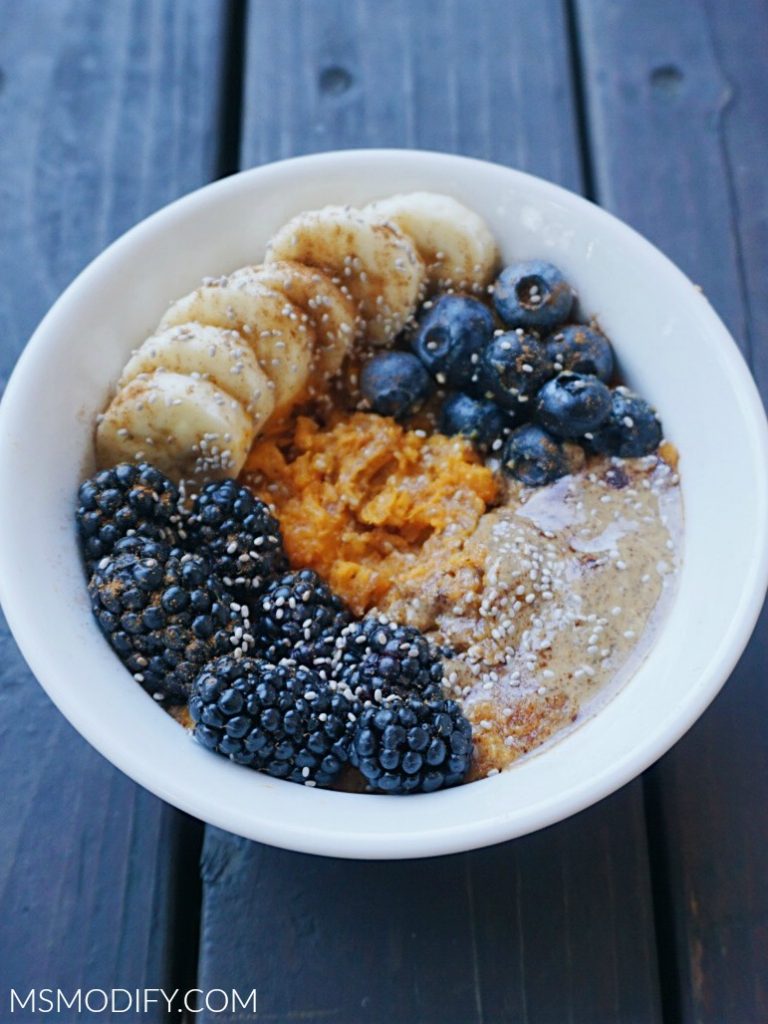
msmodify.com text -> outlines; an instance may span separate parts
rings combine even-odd
[[[159,1005],[169,1014],[196,1014],[205,1011],[210,1014],[224,1013],[230,1015],[247,1012],[255,1019],[257,1011],[257,994],[255,989],[246,992],[214,988],[206,990],[194,988],[188,990],[155,988],[130,989],[120,988],[80,988],[69,991],[49,988],[35,988],[25,991],[10,990],[9,1013],[28,1017],[33,1014],[79,1014],[86,1011],[91,1014],[104,1014],[111,1018],[123,1013],[146,1014],[154,1012]]]

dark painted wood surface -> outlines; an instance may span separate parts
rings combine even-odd
[[[4,382],[35,324],[68,281],[114,237],[160,205],[208,180],[216,171],[219,155],[216,135],[222,68],[225,8],[215,2],[114,2],[1,0],[0,17],[0,373]],[[5,628],[0,631],[0,766],[2,814],[0,833],[0,1020],[9,1020],[10,989],[25,993],[33,986],[56,988],[171,986],[188,968],[184,959],[196,951],[188,948],[187,901],[196,890],[195,865],[200,829],[119,774],[77,736],[31,677]],[[164,1020],[164,1014],[149,1012],[141,1020]],[[18,1011],[13,1020],[41,1019]],[[46,1018],[72,1021],[73,1013]]]
[[[403,862],[345,862],[293,854],[248,842],[212,828],[206,830],[202,876],[204,888],[199,986],[258,990],[259,1011],[269,1021],[317,1020],[353,1024],[498,1024],[509,1022],[659,1022],[652,922],[645,873],[637,864],[646,843],[641,816],[627,814],[627,796],[621,793],[568,821],[527,838],[467,855]]]
[[[641,788],[638,782],[594,809],[542,834],[486,851],[432,861],[359,864],[309,858],[248,843],[215,829],[207,829],[203,865],[203,907],[199,981],[202,986],[258,988],[260,1013],[270,1020],[319,1019],[339,1023],[452,1024],[537,1021],[613,1022],[661,1020]],[[249,6],[241,157],[243,166],[327,148],[385,145],[454,150],[530,170],[578,190],[583,187],[577,118],[573,100],[567,18],[560,3],[491,2],[476,6],[470,19],[466,3],[326,0],[320,4],[258,0]]]
[[[768,400],[768,178],[768,81],[761,55],[768,53],[768,7],[760,0],[723,4],[715,0],[692,0],[668,6],[662,19],[655,4],[610,0],[584,0],[579,6],[597,198],[651,238],[702,286],[749,359],[764,396]],[[765,612],[749,647],[724,691],[695,727],[647,776],[666,907],[663,917],[665,993],[672,1019],[703,1024],[761,1024],[768,1019],[768,722],[768,619]]]

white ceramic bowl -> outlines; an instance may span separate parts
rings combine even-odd
[[[665,752],[698,717],[728,677],[752,631],[765,591],[768,568],[768,448],[765,417],[755,386],[736,346],[704,297],[681,272],[639,235],[589,202],[542,180],[492,164],[436,153],[388,150],[339,152],[290,160],[243,173],[197,191],[151,216],[113,244],[76,279],[47,315],[19,360],[0,409],[0,594],[11,628],[34,673],[66,717],[108,759],[152,792],[189,813],[243,836],[292,849],[346,857],[413,857],[470,849],[518,836],[567,817],[620,787]],[[89,610],[72,517],[76,486],[92,466],[92,425],[131,349],[151,331],[169,301],[194,287],[204,275],[217,275],[261,258],[267,239],[291,214],[328,203],[355,203],[415,188],[450,193],[487,217],[507,258],[545,257],[561,266],[614,341],[627,379],[660,409],[668,436],[679,446],[686,517],[684,562],[677,597],[652,651],[636,674],[610,703],[555,745],[500,775],[452,790],[405,799],[320,791],[276,781],[213,756],[198,745],[138,687],[101,637]]]

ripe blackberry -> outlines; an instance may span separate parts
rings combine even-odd
[[[92,609],[102,631],[122,661],[144,688],[157,699],[169,703],[182,703],[186,701],[193,682],[203,665],[215,657],[236,649],[245,654],[252,642],[247,608],[235,603],[204,557],[169,548],[152,540],[140,548],[132,547],[136,542],[129,538],[123,545],[127,550],[119,551],[101,561],[94,570],[89,585]]]
[[[128,535],[117,541],[111,554],[113,559],[119,555],[131,553],[144,558],[157,558],[164,562],[171,552],[180,557],[184,550],[177,546],[173,546],[165,541],[152,539],[138,533]]]
[[[342,687],[347,688],[360,700],[378,702],[392,694],[405,695],[414,694],[426,698],[440,697],[443,668],[438,651],[430,644],[419,630],[411,626],[399,625],[373,617],[366,617],[349,625],[343,630],[337,643],[331,670],[334,678]]]
[[[209,557],[215,570],[228,587],[251,590],[260,588],[271,575],[287,571],[288,565],[283,548],[279,524],[269,511],[268,507],[247,489],[231,479],[224,481],[214,481],[204,486],[194,502],[191,516],[188,523],[188,533],[192,546]]]
[[[287,664],[275,665],[259,659],[225,656],[207,665],[196,679],[189,702],[189,711],[195,725],[193,734],[202,745],[237,762],[268,773],[274,777],[310,786],[328,786],[335,781],[348,759],[351,706],[343,696],[334,692],[319,675],[306,667]]]
[[[254,627],[265,658],[275,663],[287,658],[320,671],[326,671],[334,652],[336,640],[351,618],[343,602],[313,570],[303,570],[286,574],[270,583],[253,605]]]
[[[421,700],[416,696],[390,698],[380,707],[373,706],[364,710],[355,724],[350,749],[350,762],[359,769],[374,791],[397,794],[432,791],[461,783],[469,772],[473,750],[471,726],[456,702],[449,700]]]
[[[76,518],[83,557],[89,566],[112,553],[117,542],[123,537],[136,533],[153,539],[173,542],[177,539],[174,525],[178,520],[178,507],[179,495],[176,486],[158,470],[146,463],[136,465],[125,463],[101,471],[80,485]]]

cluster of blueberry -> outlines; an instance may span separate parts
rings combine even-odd
[[[359,385],[365,401],[378,414],[403,418],[415,412],[436,392],[442,396],[438,425],[444,434],[462,434],[472,439],[481,451],[498,453],[503,470],[527,485],[540,486],[569,472],[569,461],[563,441],[576,442],[589,452],[626,458],[647,455],[656,449],[661,439],[661,425],[651,405],[622,385],[614,386],[615,362],[611,343],[596,325],[573,322],[576,294],[559,269],[548,262],[530,261],[506,266],[492,287],[492,308],[475,298],[450,293],[425,303],[410,340],[412,351],[393,350],[376,355],[363,366]]]
[[[103,634],[137,681],[163,705],[188,705],[196,739],[208,749],[278,778],[311,786],[332,786],[349,763],[359,770],[371,791],[386,793],[428,792],[465,781],[472,761],[472,727],[455,701],[444,699],[441,655],[417,629],[371,617],[355,620],[342,601],[313,570],[289,571],[279,525],[265,504],[232,479],[205,484],[186,509],[174,484],[150,464],[122,464],[102,471],[80,485],[76,518],[93,613]]]

